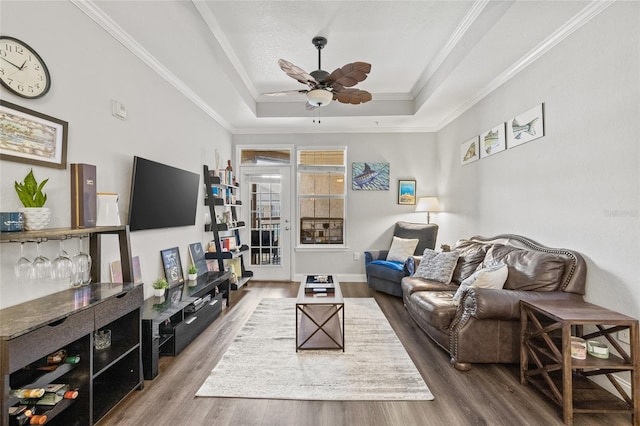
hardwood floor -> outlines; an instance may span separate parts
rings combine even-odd
[[[265,282],[253,282],[232,294],[232,306],[178,356],[160,358],[160,375],[154,380],[145,382],[144,390],[133,393],[100,422],[100,426],[111,425],[134,425],[175,426],[188,425],[368,425],[561,425],[561,410],[530,386],[522,386],[519,382],[519,370],[517,365],[474,365],[469,372],[459,372],[450,366],[447,354],[430,340],[415,324],[406,312],[401,299],[372,291],[363,283],[342,283],[343,296],[348,297],[374,297],[383,311],[435,397],[435,401],[402,401],[382,402],[360,401],[307,401],[211,398],[194,398],[196,392],[232,342],[235,336],[263,297],[295,297],[299,283]],[[619,414],[576,414],[573,422],[577,425],[630,425],[630,416]]]

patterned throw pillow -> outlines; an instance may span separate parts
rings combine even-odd
[[[503,288],[508,276],[508,267],[504,264],[500,264],[489,268],[480,269],[463,281],[458,288],[453,298],[454,305],[458,305],[461,298],[465,290],[472,286],[479,288],[486,288],[501,289]]]
[[[405,262],[409,256],[413,255],[419,241],[418,239],[404,239],[394,236],[391,247],[387,255],[386,261]]]
[[[422,258],[414,275],[415,276],[438,282],[447,284],[451,282],[452,275],[457,263],[459,252],[455,251],[447,252],[437,252],[428,248],[424,250]]]

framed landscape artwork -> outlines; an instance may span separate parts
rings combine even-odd
[[[0,159],[5,160],[61,169],[66,169],[67,140],[68,122],[4,101],[0,100]]]
[[[537,139],[545,135],[544,120],[544,102],[535,107],[515,117],[507,122],[507,144],[508,148],[512,148],[533,140]]]
[[[352,190],[365,190],[369,191],[384,190],[389,190],[389,180],[390,170],[389,163],[385,162],[370,163],[360,162],[352,162]]]
[[[506,149],[505,127],[505,123],[501,123],[501,124],[485,132],[480,135],[480,157],[483,158],[493,155]]]
[[[479,136],[475,136],[475,137],[462,144],[460,149],[461,159],[461,164],[464,165],[478,160],[480,152],[479,147]]]
[[[399,180],[398,189],[398,204],[403,205],[416,205],[416,180]]]
[[[162,250],[160,251],[164,269],[165,277],[170,287],[180,284],[184,282],[184,277],[178,247]]]

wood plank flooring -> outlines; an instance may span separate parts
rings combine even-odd
[[[519,370],[517,365],[474,365],[469,372],[460,372],[450,367],[448,355],[422,332],[408,315],[400,299],[370,290],[364,283],[342,283],[343,297],[374,297],[377,301],[435,397],[435,401],[300,401],[221,398],[194,398],[196,392],[232,342],[235,336],[263,297],[296,297],[298,283],[267,282],[252,282],[232,294],[232,306],[224,311],[220,317],[177,357],[163,357],[160,361],[160,375],[154,380],[145,382],[144,390],[132,393],[101,421],[98,425],[152,425],[156,426],[209,425],[214,426],[235,425],[326,425],[330,426],[363,425],[379,426],[394,425],[561,425],[561,410],[530,386],[522,386],[519,382]],[[629,425],[631,416],[620,414],[576,414],[573,422],[577,425]]]

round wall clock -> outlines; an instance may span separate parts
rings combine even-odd
[[[39,98],[46,94],[50,88],[51,81],[49,72],[44,62],[37,52],[25,43],[15,38],[7,36],[0,36],[0,81],[5,88],[17,95],[26,98]]]

